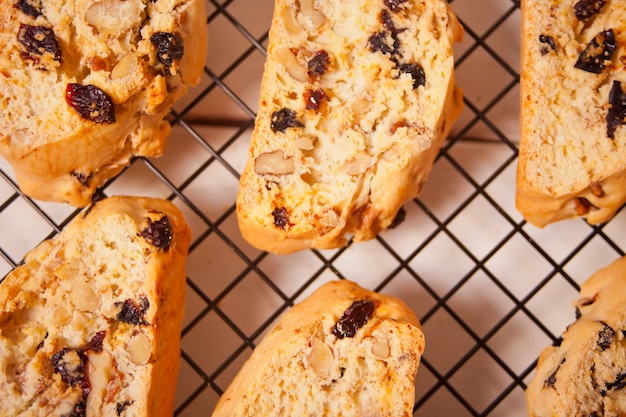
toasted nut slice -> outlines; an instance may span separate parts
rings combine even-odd
[[[295,164],[292,157],[285,158],[284,153],[281,149],[276,151],[262,154],[257,157],[255,163],[255,173],[262,175],[266,174],[279,175],[284,175],[293,173],[295,170]]]
[[[139,365],[145,364],[149,361],[151,354],[151,349],[150,342],[147,336],[143,333],[139,333],[131,340],[129,344],[128,349],[132,362]]]
[[[330,348],[324,342],[317,338],[312,338],[312,348],[306,359],[308,363],[317,375],[323,378],[328,378],[331,374],[330,370],[333,358],[333,354]]]

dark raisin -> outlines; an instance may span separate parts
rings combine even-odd
[[[615,331],[611,327],[604,323],[603,324],[603,328],[599,331],[598,337],[597,344],[601,351],[603,351],[610,347],[615,339]]]
[[[391,16],[388,10],[382,10],[379,16],[380,21],[384,24],[383,25],[389,32],[393,34],[397,34],[402,32],[406,29],[400,29],[396,28],[391,18]]]
[[[374,34],[369,37],[368,42],[369,47],[372,52],[380,52],[386,54],[395,55],[399,53],[399,40],[395,34],[385,31],[381,31]]]
[[[322,89],[318,89],[312,90],[309,89],[304,92],[304,97],[306,105],[306,109],[308,110],[319,111],[320,107],[327,99],[326,95]]]
[[[605,385],[606,390],[618,390],[623,389],[626,385],[626,373],[620,373],[616,375],[616,377],[615,381],[609,382],[608,381]]]
[[[567,358],[563,358],[553,373],[548,376],[544,382],[543,387],[546,388],[553,388],[556,382],[556,375],[563,363],[565,363],[566,359]]]
[[[121,415],[132,403],[131,401],[127,400],[125,401],[120,403],[119,401],[116,405],[116,412],[117,416],[121,416]]]
[[[70,348],[64,348],[52,355],[52,363],[55,371],[61,375],[61,379],[72,386],[77,386],[84,389],[88,383],[85,371],[85,366],[87,362],[87,355],[80,349]]]
[[[327,52],[323,50],[318,50],[308,62],[308,73],[309,77],[318,77],[324,74],[327,70],[330,62],[330,58]]]
[[[272,215],[274,219],[274,225],[279,228],[283,230],[285,229],[288,224],[287,212],[285,207],[280,207],[282,208],[277,208],[273,210]]]
[[[77,111],[80,116],[96,123],[115,123],[115,112],[112,99],[101,89],[91,84],[85,85],[70,83],[66,89],[66,101],[70,107]]]
[[[82,185],[87,188],[89,184],[89,180],[91,176],[85,173],[75,171],[71,171],[70,174],[73,177]]]
[[[148,243],[158,248],[166,251],[169,249],[172,239],[172,227],[169,219],[166,215],[154,222],[148,217],[148,226],[140,234]]]
[[[578,20],[583,21],[588,19],[599,12],[603,8],[605,4],[605,0],[580,0],[574,4],[573,10],[575,15]]]
[[[607,125],[607,134],[609,138],[614,139],[615,132],[618,126],[626,124],[626,93],[621,86],[621,82],[617,81],[613,81],[613,84],[609,94],[608,104],[611,104],[606,117]]]
[[[63,417],[85,417],[86,415],[86,398],[87,394],[83,392],[83,397],[80,401],[75,404],[74,408],[70,413],[70,414],[62,416]]]
[[[399,11],[401,9],[400,5],[408,0],[384,0],[384,4],[391,10],[395,12]]]
[[[184,55],[183,39],[177,34],[166,32],[157,32],[151,35],[150,40],[155,47],[158,61],[161,65],[157,66],[157,69],[161,70],[164,74],[169,74],[171,67],[175,60],[179,61]]]
[[[61,51],[59,43],[52,29],[47,27],[30,25],[21,23],[18,31],[17,38],[22,47],[21,54],[24,59],[31,60],[38,64],[46,58],[59,62],[61,61]]]
[[[399,65],[398,69],[399,69],[400,73],[405,73],[410,74],[413,80],[413,88],[415,89],[426,84],[426,80],[424,71],[422,67],[417,64],[413,63],[406,63]]]
[[[145,303],[140,303],[139,305],[132,300],[128,299],[122,303],[118,303],[118,305],[121,304],[121,308],[120,312],[116,316],[119,321],[135,325],[144,325],[148,324],[144,319],[144,314],[147,309],[144,309]]]
[[[375,305],[373,301],[365,299],[366,300],[356,300],[351,305],[343,314],[334,326],[332,331],[335,336],[341,339],[347,337],[351,338],[355,336],[358,329],[359,329],[369,321],[375,309]]]
[[[18,9],[27,15],[36,18],[42,14],[41,10],[42,8],[41,0],[18,0],[13,6]]]
[[[542,55],[546,55],[549,51],[548,47],[554,51],[556,52],[557,51],[557,47],[553,37],[548,35],[543,35],[543,34],[539,36],[539,41],[543,44],[548,45],[546,46],[542,46],[541,50],[540,51]]]
[[[396,214],[392,222],[389,226],[388,229],[393,229],[397,227],[402,223],[403,223],[406,217],[406,211],[404,207],[401,207]]]
[[[272,114],[270,128],[275,132],[283,132],[287,129],[291,127],[302,127],[303,125],[296,117],[296,113],[292,110],[286,108],[282,108]]]
[[[597,34],[589,43],[581,53],[574,67],[585,71],[597,74],[601,73],[605,66],[605,62],[611,60],[616,49],[617,45],[614,34],[613,29],[608,29]]]

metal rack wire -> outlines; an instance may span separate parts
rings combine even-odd
[[[324,281],[340,278],[353,279],[365,287],[404,298],[420,317],[428,343],[417,378],[414,416],[522,416],[525,411],[524,392],[540,349],[553,342],[575,315],[569,303],[576,297],[580,284],[591,272],[624,254],[626,215],[623,209],[606,225],[590,226],[583,221],[568,221],[540,230],[526,224],[513,206],[516,155],[519,73],[519,0],[450,0],[465,29],[465,40],[457,47],[457,79],[465,91],[465,108],[443,148],[421,196],[405,205],[405,222],[370,241],[331,251],[309,251],[287,256],[268,255],[247,245],[237,231],[234,200],[238,178],[244,164],[254,119],[272,6],[272,0],[208,0],[209,55],[203,81],[171,112],[172,134],[165,156],[157,159],[136,159],[130,167],[103,188],[103,194],[137,194],[168,198],[182,208],[194,232],[189,256],[186,316],[182,336],[181,369],[177,384],[176,416],[208,415],[238,369],[279,316]],[[60,205],[34,201],[20,193],[9,165],[0,160],[0,277],[16,267],[28,249],[62,229],[79,211]]]

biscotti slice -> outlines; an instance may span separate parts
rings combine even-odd
[[[198,84],[203,73],[207,43],[205,2],[201,0],[72,0],[0,0],[0,145],[0,154],[12,165],[18,184],[24,193],[37,199],[64,202],[80,207],[87,206],[96,189],[127,166],[134,156],[156,157],[163,153],[171,127],[164,119],[174,103],[187,93],[188,86]]]
[[[567,328],[557,346],[549,346],[541,354],[538,360],[536,372],[526,391],[529,417],[586,417],[593,416],[616,417],[626,415],[626,258],[621,258],[596,272],[581,286],[580,297],[575,303],[577,320]]]
[[[219,400],[213,413],[213,417],[273,416],[277,417],[306,416],[334,416],[353,417],[367,416],[390,417],[411,416],[414,402],[414,381],[424,347],[424,338],[418,319],[404,302],[394,297],[365,290],[353,282],[343,280],[326,283],[282,316],[276,325],[258,345]]]
[[[180,336],[185,298],[185,264],[191,233],[180,211],[171,203],[165,200],[134,197],[112,197],[98,202],[76,218],[57,236],[42,243],[27,255],[23,264],[8,275],[0,285],[0,415],[16,417],[41,416],[172,417],[175,389],[180,353]]]
[[[616,0],[522,0],[521,125],[517,179],[516,205],[523,216],[530,223],[539,227],[567,218],[585,217],[590,224],[607,222],[626,201],[626,84],[626,9],[623,2]]]
[[[239,227],[245,239],[258,248],[277,253],[287,253],[309,248],[334,248],[344,246],[349,236],[358,242],[371,239],[390,226],[403,203],[417,195],[423,186],[435,158],[462,106],[461,94],[454,77],[453,44],[462,37],[462,28],[444,0],[276,0],[261,88],[259,105],[247,163],[241,177],[237,205]]]

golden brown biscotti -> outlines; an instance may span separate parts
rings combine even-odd
[[[444,0],[276,0],[261,88],[259,105],[247,163],[241,177],[237,203],[239,227],[245,239],[258,248],[277,253],[287,253],[310,248],[334,248],[343,246],[350,236],[356,241],[369,240],[390,226],[402,205],[420,192],[439,150],[462,106],[461,91],[455,86],[453,44],[461,39],[463,29]]]
[[[326,283],[282,316],[276,325],[255,349],[218,402],[212,417],[275,416],[332,416],[355,417],[365,416],[394,417],[411,417],[415,396],[414,381],[424,347],[424,338],[418,319],[404,302],[396,298],[363,289],[354,282],[343,280]]]
[[[23,264],[7,275],[0,285],[0,415],[16,417],[72,416],[141,417],[172,417],[175,388],[180,355],[180,336],[185,298],[185,264],[191,233],[180,211],[167,200],[133,197],[111,197],[100,201],[79,215],[59,234],[41,244],[27,255]]]
[[[163,153],[171,127],[164,119],[174,103],[187,93],[188,86],[198,84],[203,73],[207,46],[205,1],[199,0],[74,0],[68,1],[0,0],[0,153],[12,166],[18,183],[23,192],[37,199],[64,202],[80,207],[88,205],[95,190],[126,167],[134,156],[156,157]]]
[[[538,360],[536,372],[526,391],[529,417],[587,417],[592,416],[617,417],[626,415],[626,334],[626,257],[617,260],[594,273],[581,287],[580,297],[575,303],[577,320],[567,328],[557,346],[549,346],[541,354]]]
[[[583,217],[591,224],[607,222],[626,201],[626,101],[626,9],[620,0],[522,0],[521,125],[517,179],[516,204],[523,217],[532,224],[541,227],[563,219]]]

